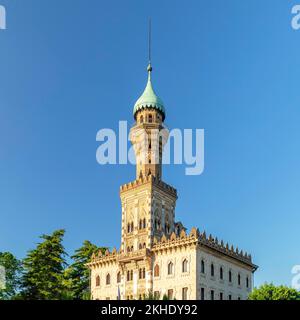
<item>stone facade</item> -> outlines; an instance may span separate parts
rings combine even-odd
[[[253,274],[257,267],[252,262],[251,256],[220,241],[216,238],[194,228],[187,234],[186,229],[181,222],[176,221],[175,212],[177,193],[176,189],[162,181],[162,156],[163,148],[168,138],[168,132],[164,126],[165,113],[162,102],[153,92],[150,75],[152,67],[148,67],[149,76],[147,86],[144,93],[138,101],[134,116],[136,122],[131,130],[130,137],[135,151],[137,163],[136,170],[136,179],[132,182],[121,186],[120,193],[122,208],[121,246],[118,252],[115,248],[110,252],[94,254],[88,266],[91,272],[91,291],[92,299],[106,300],[104,299],[142,299],[151,293],[160,299],[166,294],[170,299],[213,300],[247,299],[252,288]]]

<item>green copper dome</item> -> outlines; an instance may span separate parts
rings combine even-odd
[[[158,110],[162,113],[164,119],[165,117],[165,111],[163,102],[155,93],[152,86],[151,80],[151,76],[152,68],[150,64],[149,65],[147,69],[148,71],[148,79],[146,87],[143,93],[137,101],[134,106],[134,111],[133,109],[134,118],[138,111],[147,108],[154,108]]]

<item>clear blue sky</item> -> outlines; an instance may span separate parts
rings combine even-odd
[[[170,128],[205,128],[205,171],[201,176],[185,177],[183,166],[169,166],[164,169],[164,180],[178,189],[177,217],[189,228],[196,226],[253,254],[254,262],[260,266],[256,276],[256,284],[269,281],[291,285],[291,266],[300,263],[299,237],[300,219],[300,125],[299,69],[300,32],[291,28],[291,8],[298,1],[266,0],[173,1],[27,0],[0,0],[7,10],[7,30],[0,32],[0,251],[11,251],[21,258],[36,244],[39,235],[61,228],[66,228],[65,246],[70,254],[85,238],[100,245],[119,246],[121,215],[119,188],[121,184],[133,180],[135,173],[134,166],[99,166],[94,158],[98,144],[95,139],[97,131],[102,128],[117,129],[119,120],[127,120],[133,124],[132,112],[133,104],[145,86],[147,57],[147,23],[150,15],[153,23],[153,78],[155,89],[164,101],[167,112],[166,122]]]

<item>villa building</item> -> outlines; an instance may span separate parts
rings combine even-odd
[[[91,272],[91,291],[92,299],[106,300],[111,299],[142,299],[150,293],[161,299],[166,295],[169,299],[186,300],[230,300],[247,299],[253,285],[253,275],[257,267],[252,261],[251,255],[225,243],[212,236],[193,227],[189,233],[181,222],[176,221],[175,211],[177,196],[177,190],[163,181],[162,176],[162,156],[163,148],[168,138],[168,132],[165,127],[164,122],[166,114],[163,102],[153,91],[151,78],[152,68],[150,63],[148,69],[148,81],[142,96],[137,100],[133,112],[135,123],[131,130],[130,135],[136,156],[136,180],[120,187],[120,193],[122,208],[122,218],[121,245],[119,250],[114,249],[110,252],[94,254],[88,266]]]

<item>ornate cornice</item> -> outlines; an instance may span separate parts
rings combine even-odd
[[[139,186],[141,186],[146,184],[151,183],[166,192],[177,198],[177,190],[171,186],[164,182],[151,175],[144,177],[142,177],[129,183],[125,184],[120,187],[120,193],[122,193],[133,189]]]
[[[89,267],[112,262],[123,263],[147,259],[152,256],[150,254],[175,249],[182,247],[197,246],[202,246],[207,248],[211,251],[215,251],[250,267],[254,271],[259,267],[252,263],[252,259],[251,255],[243,252],[244,251],[233,247],[233,245],[229,246],[229,243],[224,244],[223,240],[220,241],[211,235],[207,237],[205,231],[201,234],[197,228],[192,228],[188,235],[183,228],[178,236],[174,232],[167,238],[165,234],[159,239],[155,236],[151,249],[146,248],[127,253],[118,251],[114,248],[112,251],[106,250],[105,255],[100,251],[92,256],[91,262],[86,265]]]

